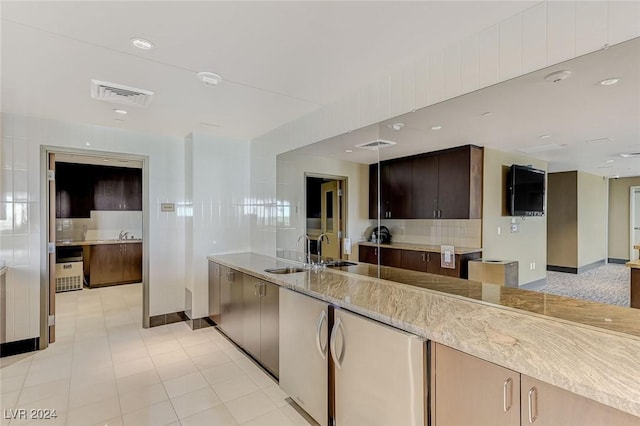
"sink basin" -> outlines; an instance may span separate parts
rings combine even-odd
[[[266,272],[274,274],[288,274],[293,273],[304,272],[305,270],[306,269],[295,267],[280,267],[282,268],[277,268],[265,269],[265,273]]]
[[[328,267],[340,267],[353,266],[357,265],[356,263],[345,261],[334,261],[336,262],[331,262],[326,265]]]

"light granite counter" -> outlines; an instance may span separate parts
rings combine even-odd
[[[432,252],[441,253],[441,245],[431,245],[412,243],[402,243],[380,244],[375,243],[366,241],[368,242],[360,242],[359,245],[377,247],[389,248],[394,249],[410,250],[419,251]],[[459,255],[482,252],[482,248],[476,248],[462,247],[454,246],[454,254]]]
[[[360,264],[352,267],[279,275],[263,272],[268,268],[291,266],[295,263],[258,254],[241,253],[209,256],[210,260],[313,297],[454,348],[640,417],[640,310],[612,306],[453,278],[387,267],[380,268],[383,279],[378,279],[376,266]]]
[[[56,246],[60,247],[67,246],[82,246],[95,245],[112,244],[116,244],[141,243],[143,239],[127,239],[125,240],[94,240],[72,241],[56,241]]]

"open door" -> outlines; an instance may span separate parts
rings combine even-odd
[[[48,261],[49,269],[48,273],[49,277],[48,319],[49,335],[49,343],[55,342],[55,305],[56,283],[56,255],[55,251],[56,231],[56,208],[55,204],[56,198],[55,175],[55,153],[48,153],[48,181],[49,185],[48,192],[49,222],[48,243]]]
[[[342,236],[340,230],[341,230],[340,185],[340,181],[337,180],[321,184],[321,232],[327,236],[328,240],[320,242],[320,248],[323,257],[329,257],[335,259],[341,259]]]
[[[640,186],[632,186],[630,189],[630,261],[638,260],[640,256]]]

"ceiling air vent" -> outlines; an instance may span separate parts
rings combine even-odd
[[[396,142],[380,139],[356,145],[356,147],[365,149],[376,150],[390,146],[396,144]]]
[[[144,108],[148,106],[152,99],[154,92],[152,91],[130,87],[124,85],[91,79],[91,97],[94,99],[100,100]]]

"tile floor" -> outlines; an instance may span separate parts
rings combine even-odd
[[[141,327],[142,284],[126,285],[57,294],[57,341],[45,350],[0,359],[0,406],[2,410],[2,425],[36,424],[51,425],[153,425],[276,426],[309,425],[307,421],[285,402],[286,395],[280,390],[276,382],[212,327],[193,331],[184,322],[147,329]],[[56,410],[57,418],[52,420],[10,419],[16,409],[26,409],[29,418],[31,409]]]

